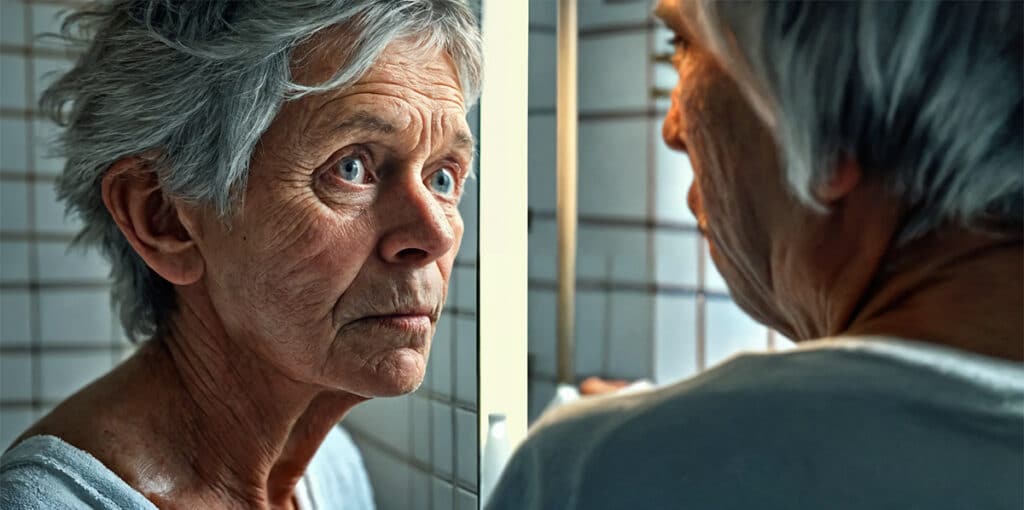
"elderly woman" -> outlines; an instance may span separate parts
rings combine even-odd
[[[695,176],[688,199],[736,302],[751,315],[804,345],[790,352],[741,355],[690,380],[646,394],[600,400],[561,410],[543,421],[513,459],[491,498],[491,509],[711,508],[716,509],[907,509],[1024,509],[1024,219],[1024,84],[1024,4],[1017,2],[734,2],[662,0],[656,11],[676,35],[674,64],[680,77],[662,130],[666,144],[689,154]]]
[[[57,407],[23,434],[2,460],[3,508],[296,508],[349,508],[371,504],[364,493],[346,493],[342,439],[331,429],[353,406],[370,398],[407,394],[420,384],[463,227],[457,204],[471,167],[474,141],[464,116],[478,94],[481,66],[479,36],[473,12],[456,0],[306,0],[302,2],[118,0],[74,14],[64,26],[89,45],[75,67],[42,95],[42,107],[67,127],[62,143],[68,164],[58,184],[60,195],[85,222],[80,240],[100,245],[113,264],[114,295],[126,332],[143,342],[131,358]]]

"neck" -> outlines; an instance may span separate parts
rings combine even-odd
[[[842,334],[894,336],[938,344],[997,358],[1024,361],[1024,320],[1021,315],[1024,304],[1024,244],[1021,237],[1000,238],[959,230],[933,235],[894,250],[886,259],[885,269],[875,279]]]
[[[169,494],[146,494],[155,500],[175,501],[183,492],[192,495],[204,488],[215,492],[205,498],[217,500],[218,506],[236,505],[247,508],[287,508],[291,506],[295,486],[314,454],[329,432],[351,408],[366,398],[293,380],[261,360],[241,342],[233,341],[216,328],[210,328],[185,305],[167,333],[153,343],[156,358],[167,367],[179,410],[174,415],[177,422],[172,425],[178,452],[185,456],[182,461],[195,476],[186,486],[170,488]]]

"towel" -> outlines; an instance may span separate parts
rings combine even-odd
[[[158,508],[93,456],[54,436],[40,435],[26,439],[0,457],[0,509],[37,510],[71,509],[154,510]],[[373,510],[374,506],[372,491],[359,451],[343,429],[335,426],[318,450],[296,488],[299,508],[303,510],[334,509]]]

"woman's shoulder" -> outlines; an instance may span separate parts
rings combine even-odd
[[[0,508],[48,509],[53,508],[156,509],[152,504],[93,456],[52,435],[36,435],[23,439],[0,457]]]

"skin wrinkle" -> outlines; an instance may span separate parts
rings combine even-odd
[[[463,135],[469,132],[452,60],[439,50],[411,62],[400,40],[388,47],[362,81],[345,90],[309,96],[284,104],[258,143],[242,202],[228,229],[216,211],[175,202],[178,221],[188,236],[172,245],[187,251],[171,253],[135,238],[134,248],[158,273],[173,259],[203,265],[194,280],[176,280],[176,307],[164,337],[142,344],[134,356],[56,410],[25,434],[52,433],[91,453],[137,489],[143,487],[147,473],[167,473],[172,484],[147,495],[163,508],[291,508],[294,486],[326,434],[355,404],[373,397],[405,394],[421,385],[431,340],[447,294],[447,284],[464,229],[456,200],[466,172],[456,172],[456,196],[444,196],[426,180],[447,159],[465,168],[472,156]],[[344,147],[356,143],[376,147],[377,182],[363,187],[321,177],[323,164]],[[342,122],[344,113],[367,110],[399,128],[395,133],[337,133],[331,136],[306,135]],[[365,317],[424,311],[430,322],[421,329],[401,330]],[[146,184],[107,180],[104,185],[126,186],[125,196],[138,197]],[[91,433],[102,422],[109,422],[114,436],[101,442]],[[337,69],[338,53],[323,54],[324,69]],[[83,413],[79,401],[108,402]],[[415,92],[398,90],[396,83],[418,88]],[[141,409],[170,409],[174,412],[137,412]],[[162,240],[163,231],[141,237]],[[120,228],[153,228],[125,223]],[[446,82],[448,86],[430,88],[427,84]]]
[[[772,132],[747,99],[742,87],[755,85],[738,83],[698,38],[688,38],[686,13],[692,17],[694,2],[687,0],[661,0],[657,12],[676,33],[688,41],[672,59],[680,75],[662,131],[668,147],[688,152],[695,177],[687,199],[707,240],[712,259],[725,280],[737,305],[756,319],[797,341],[844,335],[880,335],[930,342],[994,357],[1024,360],[1022,323],[1006,317],[1017,317],[1024,304],[1019,282],[1024,280],[1020,232],[995,235],[945,224],[911,243],[902,241],[900,233],[911,217],[919,217],[910,198],[895,192],[883,181],[888,169],[865,169],[850,155],[837,154],[827,172],[829,178],[815,185],[814,199],[826,207],[824,213],[802,203],[786,179]],[[868,138],[862,143],[879,142]]]

